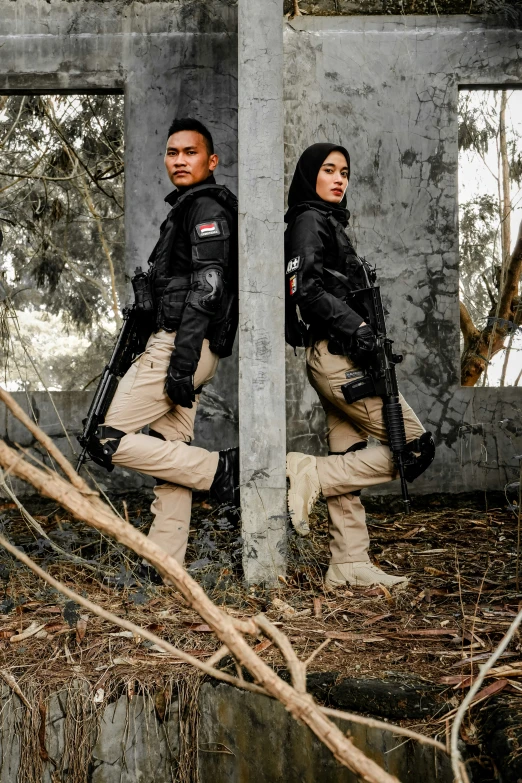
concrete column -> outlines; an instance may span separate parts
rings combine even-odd
[[[277,576],[284,573],[286,557],[285,405],[283,213],[284,206],[283,179],[283,0],[239,0],[238,47],[239,224],[239,414],[241,465],[241,504],[244,545],[243,564],[246,583],[277,582]]]

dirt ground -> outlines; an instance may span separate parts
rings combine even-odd
[[[517,587],[517,517],[496,498],[490,507],[482,496],[450,509],[434,497],[408,517],[378,507],[368,516],[373,558],[383,569],[412,577],[407,587],[391,594],[383,588],[324,590],[323,578],[327,565],[327,528],[325,504],[318,504],[309,538],[290,535],[288,573],[277,590],[268,591],[261,585],[245,590],[240,581],[241,542],[237,519],[196,496],[188,556],[189,570],[224,609],[239,618],[264,611],[287,634],[303,660],[323,642],[331,641],[309,665],[309,672],[337,672],[339,677],[406,677],[444,685],[447,700],[457,705],[477,668],[503,636],[521,606],[522,592]],[[41,682],[47,688],[79,673],[97,689],[115,672],[131,681],[155,683],[166,671],[188,668],[149,643],[82,611],[4,554],[0,559],[0,668],[8,668],[19,684]],[[220,646],[209,629],[172,588],[140,583],[135,576],[136,556],[70,517],[61,508],[40,498],[29,498],[22,510],[7,501],[0,506],[0,521],[5,535],[75,590],[204,659]],[[522,663],[518,636],[486,684],[490,691],[516,695],[522,691]],[[150,524],[149,497],[142,493],[112,500],[117,511],[145,533]],[[279,654],[268,641],[253,642],[263,659],[277,667],[283,664]],[[52,549],[52,542],[85,562],[76,565]],[[438,733],[442,727],[435,722],[422,730]]]

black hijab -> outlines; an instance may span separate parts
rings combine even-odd
[[[346,194],[338,204],[333,204],[320,198],[316,191],[317,176],[322,165],[331,152],[338,151],[345,156],[348,166],[348,174],[350,174],[350,157],[348,151],[342,146],[329,143],[316,143],[307,148],[300,157],[290,186],[288,201],[288,211],[285,216],[285,220],[289,223],[289,217],[295,208],[304,203],[327,210],[343,225],[347,225],[349,214],[346,208]]]

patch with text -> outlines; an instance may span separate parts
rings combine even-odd
[[[288,261],[286,269],[286,273],[289,274],[299,269],[301,257],[299,256],[296,257]]]

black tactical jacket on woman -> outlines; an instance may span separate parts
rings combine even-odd
[[[352,244],[343,227],[334,217],[326,202],[311,201],[296,206],[287,212],[285,219],[288,225],[285,234],[286,335],[286,340],[293,346],[311,344],[321,339],[333,339],[342,345],[348,343],[364,319],[344,301],[349,292],[366,287],[367,283],[363,263],[357,256]],[[335,273],[341,274],[342,280]]]
[[[203,340],[208,337],[211,349],[220,356],[230,355],[237,325],[237,199],[226,187],[217,185],[212,175],[204,183],[174,191],[165,200],[173,207],[160,229],[161,234],[149,260],[150,270],[149,274],[155,311],[154,330],[176,331],[175,350],[171,363],[180,373],[193,374],[199,361]]]

